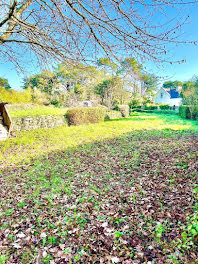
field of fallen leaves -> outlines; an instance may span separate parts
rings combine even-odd
[[[134,130],[116,137],[78,146],[65,150],[61,150],[36,158],[30,162],[17,167],[11,166],[3,168],[0,172],[0,264],[57,263],[61,264],[68,263],[158,263],[197,263],[198,235],[198,184],[197,180],[198,160],[198,134],[196,129],[190,127],[190,122],[188,129],[171,129],[169,124],[160,129],[154,129],[146,126],[145,118],[139,121],[142,125],[139,130]],[[122,122],[134,122],[131,118]]]

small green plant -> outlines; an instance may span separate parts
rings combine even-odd
[[[183,231],[181,235],[181,239],[178,239],[178,248],[182,250],[186,250],[192,248],[190,247],[194,247],[196,242],[197,242],[198,230],[198,216],[196,213],[188,217],[187,218],[187,223],[183,228],[182,227]]]
[[[3,254],[4,255],[0,255],[0,264],[5,264],[8,259],[8,256],[7,256]]]
[[[26,204],[28,203],[22,202],[18,203],[17,206],[18,208],[22,208],[28,205]]]
[[[50,263],[51,259],[52,261],[53,259],[51,255],[48,255],[42,259],[42,263],[45,264],[46,263]]]
[[[47,240],[49,244],[55,245],[57,242],[57,238],[56,238],[49,236]]]
[[[158,223],[155,227],[155,229],[153,233],[155,236],[158,242],[159,242],[162,236],[165,231],[165,225],[164,227],[162,223]]]
[[[119,238],[123,236],[123,232],[118,231],[116,230],[114,234],[116,238]]]

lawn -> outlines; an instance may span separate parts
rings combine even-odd
[[[35,116],[44,115],[50,115],[54,116],[61,115],[65,115],[67,111],[67,108],[61,108],[42,106],[44,107],[39,106],[38,108],[26,109],[14,110],[10,110],[9,112],[10,116],[14,118],[15,117]]]
[[[185,131],[191,131],[198,132],[198,122],[196,121],[183,120],[176,115],[162,115],[142,113],[133,113],[132,117],[108,121],[97,124],[93,124],[78,126],[77,127],[73,126],[69,127],[65,126],[51,129],[37,129],[29,131],[19,132],[16,133],[16,137],[11,138],[4,142],[0,142],[0,168],[10,165],[26,162],[30,162],[32,158],[53,152],[54,151],[62,151],[75,146],[86,144],[116,137],[132,132],[139,134],[139,131],[144,130],[155,130],[157,133],[163,130],[170,130],[170,135],[172,130],[182,133]]]
[[[183,120],[173,115],[168,116],[153,114],[134,113],[130,118],[77,127],[64,127],[53,129],[33,131],[25,133],[19,133],[18,138],[10,139],[0,145],[3,150],[1,158],[2,168],[0,175],[1,190],[0,195],[1,206],[0,211],[0,263],[107,263],[197,263],[198,209],[197,197],[198,193],[197,174],[198,162],[197,158],[198,150],[198,137],[197,122]],[[32,157],[28,154],[32,148]],[[28,162],[31,157],[32,161]]]

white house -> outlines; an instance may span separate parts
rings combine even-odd
[[[162,87],[161,87],[157,93],[154,100],[155,100],[155,104],[170,104],[168,105],[177,107],[181,105],[182,103],[182,99],[179,92],[179,88],[173,89],[174,88],[166,89]]]

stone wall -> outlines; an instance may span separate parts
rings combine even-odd
[[[52,128],[60,126],[67,125],[67,122],[64,116],[57,116],[45,115],[41,115],[39,116],[33,116],[17,117],[13,117],[12,120],[12,132],[19,131],[29,130],[33,129],[44,128]]]

